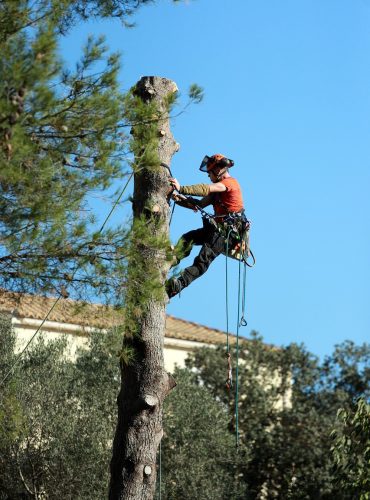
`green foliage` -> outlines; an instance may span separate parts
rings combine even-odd
[[[188,94],[189,97],[191,101],[193,101],[195,103],[199,103],[203,100],[204,96],[204,89],[198,85],[196,84],[192,84],[189,89]]]
[[[179,498],[187,499],[196,498],[200,500],[231,499],[244,498],[245,486],[239,479],[238,474],[238,465],[244,457],[236,451],[235,440],[228,430],[228,423],[229,419],[226,407],[221,403],[215,400],[207,389],[196,384],[195,376],[189,371],[177,369],[174,375],[177,385],[165,401],[164,414],[164,437],[162,441],[162,499],[172,499]]]
[[[367,499],[369,483],[369,405],[364,398],[354,403],[355,387],[362,387],[369,384],[366,361],[370,348],[343,343],[322,364],[301,346],[291,345],[281,349],[269,348],[256,334],[241,348],[239,413],[240,445],[237,453],[235,447],[234,394],[227,391],[224,385],[227,363],[223,348],[198,350],[188,361],[193,370],[178,370],[175,374],[177,385],[165,401],[164,436],[162,443],[162,498],[176,498],[255,499],[264,494],[269,498],[348,500],[355,498]],[[121,351],[122,332],[117,329],[104,334],[96,332],[88,342],[89,349],[80,351],[74,363],[64,357],[66,345],[64,340],[46,344],[42,340],[32,346],[16,368],[11,382],[1,387],[0,406],[0,499],[27,498],[37,494],[55,498],[101,499],[106,496],[111,443],[116,419],[116,396],[119,385],[118,357]],[[0,319],[0,374],[2,379],[14,362],[15,341],[9,319]],[[350,369],[356,384],[348,384],[347,374]]]
[[[5,287],[23,290],[58,291],[67,286],[83,291],[92,287],[102,294],[111,293],[112,287],[116,288],[122,273],[126,232],[121,227],[96,232],[96,223],[90,212],[88,201],[92,193],[104,192],[125,173],[128,141],[122,132],[124,97],[119,91],[117,78],[120,66],[118,54],[109,54],[102,37],[88,39],[75,68],[65,67],[58,54],[58,39],[61,26],[73,15],[84,17],[92,8],[97,16],[106,13],[131,2],[110,2],[110,8],[106,2],[32,1],[20,0],[3,2],[0,12],[0,47],[2,55],[0,69],[0,229],[2,243],[0,249],[0,284]],[[14,24],[5,23],[9,15]]]
[[[88,345],[89,349],[80,351],[75,363],[61,356],[67,346],[63,340],[45,344],[42,340],[33,346],[21,362],[14,378],[15,384],[9,390],[18,401],[18,407],[4,415],[3,411],[10,400],[1,398],[0,403],[1,424],[0,445],[0,498],[18,498],[42,495],[51,498],[101,499],[106,497],[111,441],[114,430],[116,415],[115,399],[119,384],[119,374],[117,358],[122,337],[118,329],[104,334],[93,334]],[[242,498],[244,486],[238,482],[237,465],[243,457],[236,454],[234,437],[227,431],[228,418],[225,406],[214,400],[209,392],[195,383],[194,376],[186,370],[179,370],[175,375],[178,384],[166,402],[165,433],[162,450],[164,498],[211,498]],[[9,340],[12,336],[9,321],[1,330],[1,339],[9,347],[2,350],[0,364],[14,356]],[[19,412],[21,416],[16,433],[9,433],[8,429]]]
[[[134,26],[130,20],[130,16],[141,6],[153,2],[153,0],[38,0],[5,0],[1,3],[0,14],[0,32],[2,38],[9,37],[26,27],[32,27],[41,22],[52,20],[55,24],[57,30],[61,33],[65,33],[78,22],[82,20],[85,21],[94,18],[100,18],[115,17],[120,19],[126,27]]]
[[[0,286],[21,291],[61,293],[66,296],[66,288],[78,298],[84,298],[91,292],[104,298],[120,298],[125,285],[123,275],[127,260],[127,225],[97,230],[97,222],[90,203],[97,196],[117,198],[117,193],[111,194],[113,184],[127,176],[131,169],[137,172],[142,168],[159,168],[157,148],[158,140],[158,123],[161,117],[154,103],[145,104],[131,92],[126,96],[120,92],[118,81],[120,63],[118,54],[109,53],[102,37],[89,37],[75,66],[65,64],[58,53],[59,40],[76,22],[97,17],[119,17],[125,24],[135,10],[150,0],[4,0],[0,7],[0,158]],[[175,94],[168,95],[167,110],[174,104]],[[132,138],[124,131],[133,125]],[[199,94],[194,90],[193,101],[197,102]],[[135,154],[135,164],[127,160]]]
[[[125,339],[121,356],[121,360],[125,364],[132,362],[136,357],[131,340],[140,332],[143,312],[149,301],[153,300],[164,300],[163,279],[157,256],[163,256],[163,262],[166,260],[170,245],[167,237],[163,219],[157,216],[152,209],[153,192],[143,183],[141,187],[143,192],[137,193],[135,200],[134,215],[128,246],[126,280],[128,284],[124,297],[125,307]],[[133,124],[130,148],[135,156],[133,167],[135,173],[144,176],[148,174],[152,175],[159,171],[160,163],[158,153],[160,121],[168,119],[168,102],[162,112],[157,102],[137,95],[137,88],[132,88],[125,101],[126,119]]]
[[[6,386],[1,389],[0,410],[0,449],[8,448],[13,441],[21,437],[24,426],[23,416],[20,403],[17,397],[17,382],[13,380]],[[15,336],[11,328],[11,322],[10,318],[0,316],[0,376],[2,380],[8,372],[14,361]],[[0,453],[0,464],[2,459]]]
[[[63,356],[66,346],[65,340],[45,344],[41,339],[21,361],[11,385],[6,387],[0,401],[0,499],[41,497],[100,499],[106,496],[108,480],[108,466],[116,417],[115,400],[119,384],[119,374],[117,356],[121,336],[114,331],[107,334],[94,334],[89,342],[89,350],[81,350],[75,364]],[[1,329],[2,340],[12,335],[9,330]],[[7,356],[12,357],[12,351],[7,350]]]
[[[151,255],[161,252],[165,259],[170,251],[170,246],[166,236],[162,232],[156,231],[149,231],[148,227],[158,224],[158,222],[154,217],[150,219],[142,217],[134,220],[129,240],[129,247],[127,253],[129,265],[127,267],[125,281],[131,284],[126,290],[124,295],[125,309],[125,329],[126,335],[133,335],[140,330],[142,310],[150,299],[160,300],[163,299],[163,286],[160,280],[160,274],[157,265]]]
[[[361,500],[366,500],[370,499],[370,404],[363,398],[359,398],[353,410],[346,410],[342,408],[338,410],[335,428],[332,433],[333,441],[333,445],[331,449],[334,461],[334,472],[336,480],[341,488],[348,496],[348,498],[358,498]]]
[[[130,143],[130,148],[135,157],[134,170],[138,171],[144,168],[159,168],[158,145],[158,122],[161,116],[156,104],[154,101],[147,102],[134,94],[134,88],[126,97],[125,102],[125,115],[129,123],[133,124],[132,133],[132,137]]]
[[[280,349],[268,348],[256,334],[252,334],[252,340],[247,342],[241,350],[239,371],[240,381],[239,416],[240,447],[248,458],[240,467],[239,471],[247,485],[248,498],[255,499],[265,492],[271,498],[339,498],[351,498],[336,485],[330,448],[332,444],[330,436],[338,410],[344,402],[350,407],[358,389],[369,386],[369,371],[367,365],[370,348],[366,345],[357,348],[348,343],[336,347],[335,353],[320,365],[317,359],[300,346],[292,345]],[[199,382],[209,389],[217,399],[229,406],[230,429],[235,433],[235,399],[225,390],[224,383],[226,376],[226,360],[224,348],[215,350],[205,349],[194,354],[188,362],[189,368],[196,369]],[[347,373],[351,373],[350,382]]]
[[[370,377],[370,345],[365,343],[361,345],[357,346],[351,341],[347,340],[343,344],[335,346],[333,355],[325,359],[322,367],[323,375],[323,390],[328,399],[334,395],[342,403],[340,407],[349,408],[353,408],[359,397],[363,397],[368,400],[370,397],[370,387],[369,383]]]

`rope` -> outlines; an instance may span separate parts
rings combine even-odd
[[[249,249],[250,256],[252,257],[252,263],[247,262],[247,260],[245,260],[245,263],[248,267],[253,268],[256,263],[256,259],[251,249]]]
[[[238,259],[238,302],[237,315],[236,338],[236,360],[235,383],[235,420],[236,442],[236,447],[238,450],[239,442],[239,328],[243,326],[247,326],[247,322],[245,318],[246,300],[246,274],[247,264],[243,259],[243,282],[241,287],[241,270],[242,260]],[[228,365],[228,377],[226,383],[226,387],[231,390],[232,386],[232,371],[230,347],[229,334],[229,311],[228,288],[228,267],[229,245],[232,228],[230,228],[226,238],[226,254],[225,269],[226,295],[225,299],[226,305],[226,337],[227,339],[226,346]],[[241,316],[240,313],[240,307],[241,309]]]
[[[159,482],[159,500],[161,500],[162,486],[162,453],[161,442],[160,440],[159,447],[159,479],[158,484]]]
[[[229,243],[229,239],[231,231],[230,229],[229,231],[226,240],[226,257],[225,264],[226,262],[225,270],[226,278],[225,276],[226,286],[226,323],[227,346],[227,351],[229,354],[229,316],[228,312],[229,308],[228,297],[228,263]]]
[[[240,300],[241,268],[241,260],[239,260],[238,271],[238,305],[237,318],[236,341],[236,373],[235,377],[236,379],[235,402],[235,408],[236,442],[236,449],[239,445],[239,410],[238,406],[239,400],[239,330],[240,320],[239,322],[240,314]]]
[[[126,189],[134,174],[134,172],[132,172],[129,177],[127,181],[119,195],[113,206],[102,225],[98,232],[101,233],[113,212],[120,201]]]
[[[232,369],[230,348],[229,335],[229,312],[228,289],[228,263],[229,243],[230,235],[232,230],[230,229],[227,235],[226,242],[225,278],[226,292],[225,296],[226,308],[226,352],[227,358],[228,374],[225,385],[229,391],[232,387]]]
[[[8,371],[3,379],[1,380],[0,385],[2,385],[6,382],[8,378],[13,372],[18,363],[36,336],[39,332],[58,303],[63,296],[64,292],[59,292],[59,294],[39,326],[26,345],[16,358],[13,364]],[[132,172],[109,213],[106,217],[101,227],[97,233],[101,233],[112,214],[114,210],[120,201],[134,173]],[[71,282],[78,270],[78,265],[73,272]]]
[[[174,201],[171,213],[169,222],[169,226],[171,225],[175,209],[176,205],[176,204]]]
[[[243,273],[243,283],[242,290],[243,288],[242,295],[242,312],[239,324],[239,326],[247,326],[247,321],[245,318],[245,314],[246,294],[246,272],[247,266],[246,262],[244,262]]]

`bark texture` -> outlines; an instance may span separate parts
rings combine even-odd
[[[158,447],[163,434],[162,425],[162,404],[167,394],[175,384],[173,378],[164,370],[163,350],[166,315],[165,311],[167,299],[156,299],[152,297],[140,306],[141,310],[137,333],[129,338],[135,357],[133,362],[121,364],[121,388],[118,398],[118,421],[113,446],[113,454],[111,462],[111,478],[109,496],[110,500],[147,500],[154,498],[156,478],[156,459]],[[154,236],[164,234],[168,236],[169,208],[166,197],[169,187],[169,172],[165,167],[144,168],[135,174],[133,204],[134,218],[146,217],[147,229]],[[161,118],[158,122],[158,154],[160,162],[170,165],[171,157],[179,149],[171,133],[167,105],[169,95],[177,92],[177,86],[173,81],[158,77],[143,77],[136,85],[134,93],[148,105],[154,99]],[[165,258],[163,250],[139,243],[141,253],[148,271],[154,266],[158,269],[160,280],[163,285],[170,265]],[[133,284],[128,283],[128,294]]]

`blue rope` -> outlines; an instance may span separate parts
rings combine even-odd
[[[240,314],[240,292],[241,286],[240,288],[241,280],[241,260],[239,260],[238,271],[238,308],[237,317],[236,340],[236,377],[235,404],[236,438],[236,446],[238,449],[239,443],[239,411],[238,407],[239,393],[239,330],[240,320],[239,322]]]
[[[242,290],[243,288],[242,297],[242,308],[241,317],[240,319],[239,326],[247,326],[247,321],[245,317],[246,296],[246,273],[247,265],[244,261],[243,276],[243,283]]]
[[[236,446],[238,449],[239,443],[239,410],[238,406],[239,400],[239,327],[247,323],[244,318],[245,296],[245,289],[246,277],[244,271],[244,280],[243,278],[244,289],[242,302],[243,304],[242,308],[243,310],[241,320],[240,317],[241,291],[241,261],[239,258],[238,271],[238,306],[237,315],[236,338],[236,366],[235,377],[236,381],[235,386],[235,418],[236,440]],[[228,311],[229,307],[228,298],[228,266],[229,244],[230,235],[232,230],[231,228],[227,234],[226,243],[226,265],[225,269],[226,273],[226,327],[227,343],[226,347],[229,365],[230,367],[230,353],[229,330],[229,322]],[[231,388],[231,375],[228,380],[230,383],[229,388]]]
[[[226,242],[226,258],[225,262],[226,266],[225,268],[226,276],[225,282],[226,280],[226,326],[227,346],[226,344],[227,354],[228,354],[230,350],[229,341],[229,311],[228,290],[228,263],[229,245],[229,241],[230,235],[232,230],[230,229],[227,235]]]

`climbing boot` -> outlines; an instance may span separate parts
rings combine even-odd
[[[174,277],[167,280],[165,286],[168,297],[171,298],[175,296],[180,293],[181,290],[185,287],[183,281],[181,277],[177,278]]]

